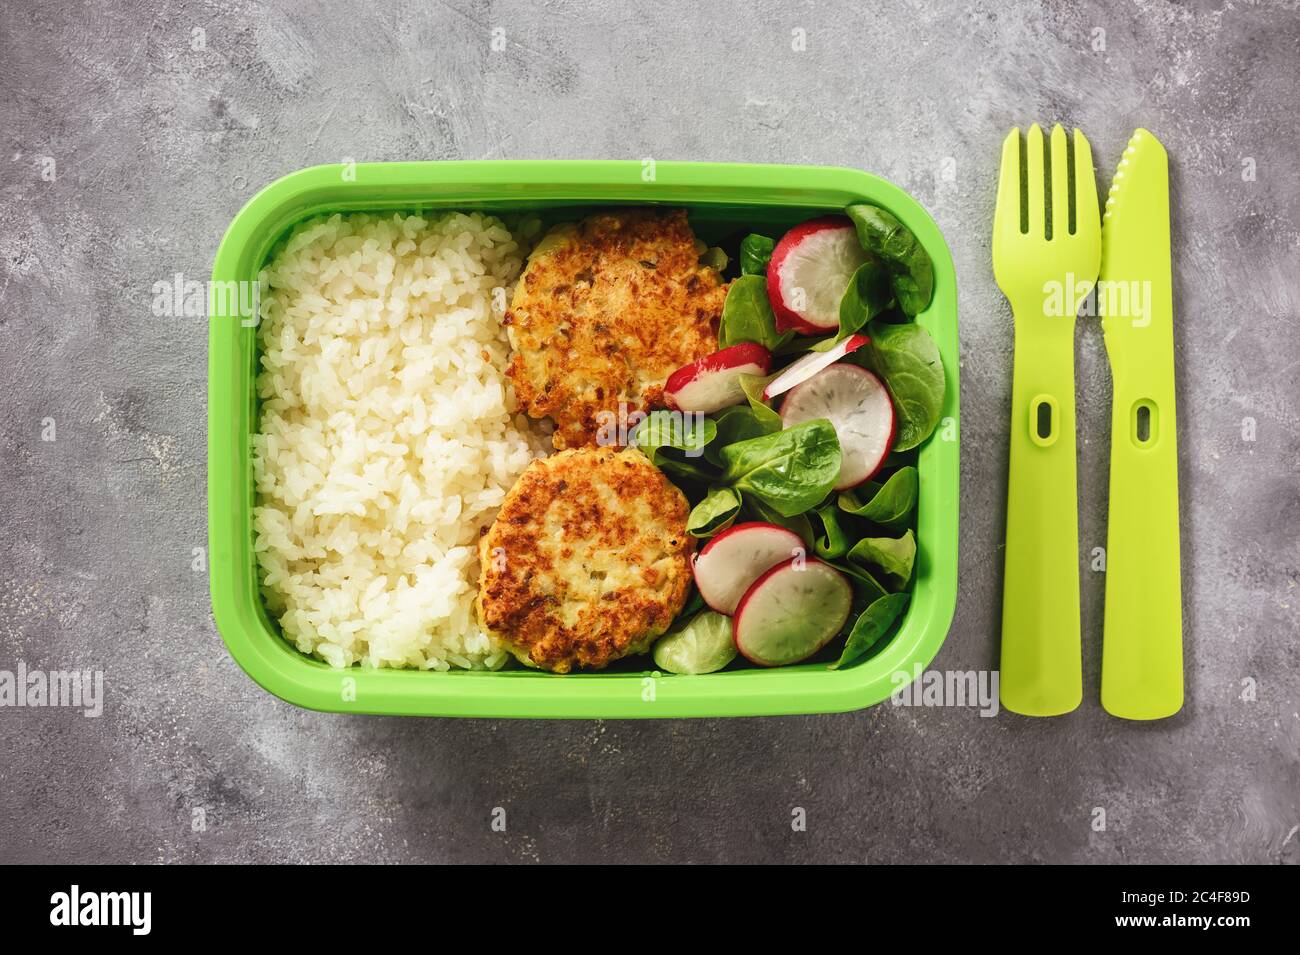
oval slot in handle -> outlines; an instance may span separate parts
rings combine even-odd
[[[1137,447],[1148,448],[1154,445],[1158,437],[1158,415],[1155,403],[1148,399],[1142,399],[1134,403],[1132,414],[1132,441]]]
[[[1055,399],[1048,395],[1042,394],[1032,399],[1030,403],[1030,435],[1035,444],[1041,447],[1047,447],[1054,443],[1058,436],[1059,410]]]

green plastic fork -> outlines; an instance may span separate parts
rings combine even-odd
[[[1096,283],[1101,255],[1101,227],[1090,144],[1078,129],[1073,134],[1073,178],[1069,137],[1059,125],[1053,128],[1048,155],[1042,130],[1036,123],[1028,130],[1023,171],[1019,129],[1013,129],[1004,140],[993,235],[993,263],[996,280],[1011,305],[1014,321],[1014,358],[1001,653],[1000,696],[1004,708],[1029,716],[1052,716],[1077,708],[1082,696],[1074,384],[1074,328],[1079,306]]]

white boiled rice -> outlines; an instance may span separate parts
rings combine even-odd
[[[488,215],[455,213],[436,217],[335,215],[298,226],[269,265],[261,305],[260,429],[253,439],[255,544],[268,608],[296,648],[340,667],[494,668],[507,656],[478,626],[473,608],[478,572],[476,542],[522,469],[550,443],[517,412],[504,370],[510,354],[500,312],[521,269],[524,253],[503,224]]]

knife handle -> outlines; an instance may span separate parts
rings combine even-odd
[[[1073,322],[1045,328],[1040,315],[1016,322],[1013,376],[999,697],[1004,708],[1029,716],[1055,716],[1075,709],[1082,699],[1078,538],[1077,521]]]
[[[1115,375],[1112,418],[1101,698],[1104,709],[1112,715],[1135,720],[1161,719],[1179,712],[1184,700],[1178,490],[1175,408],[1171,366],[1167,375]]]

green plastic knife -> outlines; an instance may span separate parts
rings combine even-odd
[[[1108,534],[1101,698],[1103,707],[1112,715],[1137,720],[1159,719],[1179,712],[1183,702],[1182,631],[1168,160],[1164,147],[1148,130],[1136,129],[1114,176],[1103,219],[1101,263],[1097,299],[1113,381]]]

